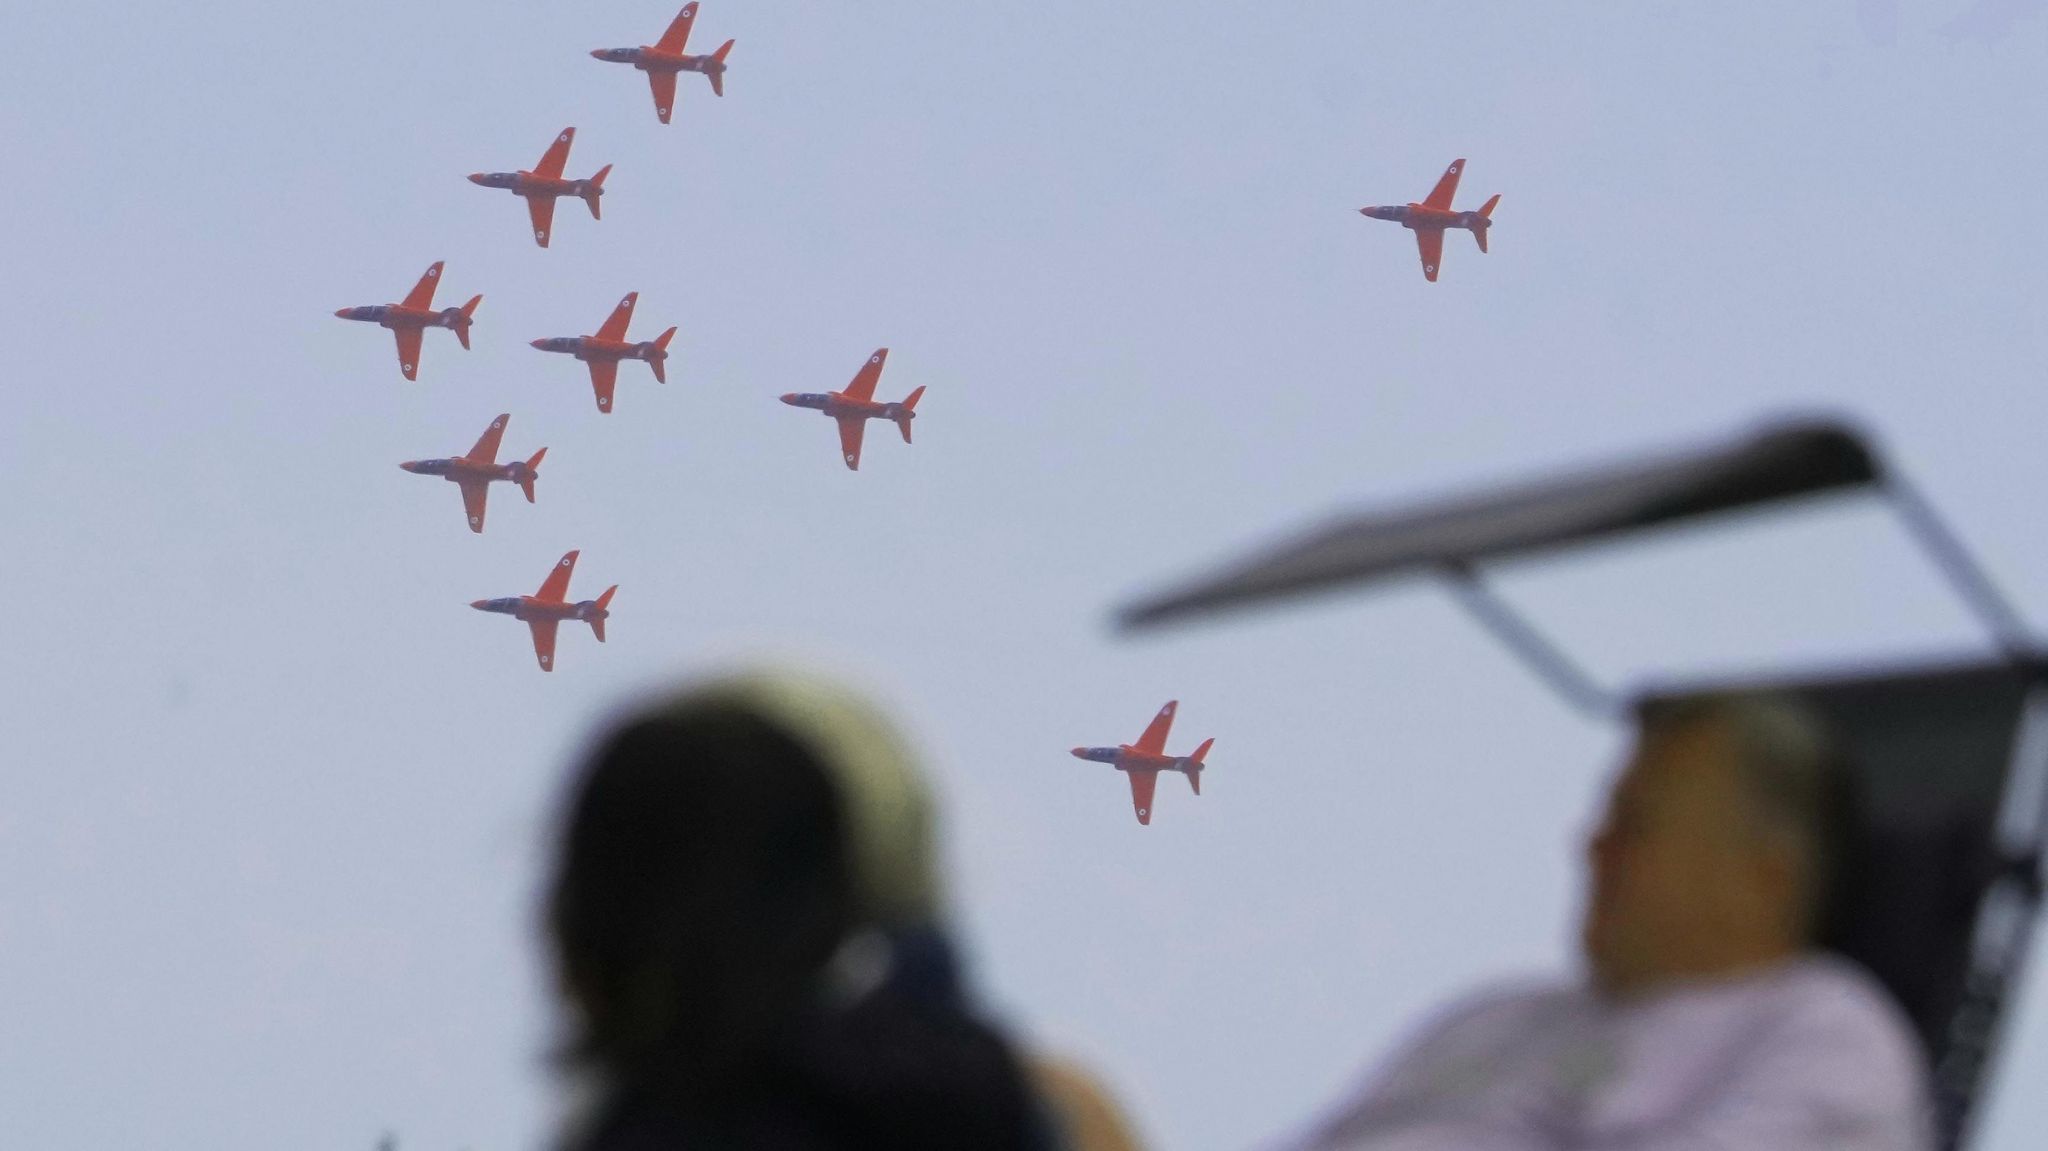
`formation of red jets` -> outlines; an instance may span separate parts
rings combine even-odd
[[[479,186],[505,190],[526,201],[534,242],[543,249],[551,244],[556,203],[562,196],[582,199],[594,220],[602,219],[601,200],[612,165],[606,164],[587,177],[571,178],[566,174],[576,130],[569,126],[557,134],[532,169],[471,174],[468,179]],[[647,363],[656,381],[666,383],[665,367],[676,326],[651,340],[631,341],[626,335],[639,295],[629,291],[594,334],[534,339],[530,345],[538,350],[572,355],[587,366],[598,411],[612,412],[619,364],[628,359]],[[425,329],[449,328],[466,350],[480,294],[460,307],[432,307],[445,263],[436,261],[401,302],[339,309],[338,318],[378,324],[394,333],[402,376],[417,380]],[[591,51],[598,60],[630,64],[647,75],[660,122],[670,122],[680,72],[704,74],[715,96],[722,96],[732,39],[705,56],[686,52],[698,5],[694,1],[683,8],[655,45]],[[399,466],[415,474],[439,476],[459,486],[470,531],[484,531],[489,485],[500,481],[515,483],[532,503],[544,447],[525,460],[499,464],[496,459],[509,414],[499,414],[465,456],[407,461]],[[528,624],[541,670],[553,671],[557,627],[564,619],[588,622],[600,643],[616,584],[595,600],[571,602],[564,597],[579,552],[571,551],[558,562],[536,594],[474,601],[476,609],[514,616]],[[826,412],[839,423],[843,459],[849,469],[858,469],[865,421],[879,417],[896,423],[907,443],[922,387],[897,404],[873,400],[887,349],[875,351],[844,391],[785,395],[785,402]]]
[[[668,346],[678,330],[673,325],[653,340],[631,341],[626,336],[639,293],[627,292],[595,334],[534,339],[532,348],[571,355],[586,364],[599,413],[611,414],[620,361],[646,362],[657,382],[665,383]],[[534,243],[549,247],[557,201],[564,196],[580,198],[597,221],[610,163],[581,179],[565,176],[576,129],[569,127],[558,133],[532,169],[469,175],[474,184],[508,191],[526,201]],[[782,394],[781,403],[820,412],[836,421],[844,464],[857,471],[867,422],[878,418],[894,423],[907,445],[924,387],[913,388],[900,402],[874,399],[889,349],[875,350],[842,391]],[[565,621],[585,621],[602,643],[616,584],[593,600],[569,601],[566,590],[580,552],[571,549],[555,564],[535,594],[475,600],[471,607],[526,622],[540,669],[552,672],[559,625]],[[731,39],[706,56],[685,50],[699,6],[694,0],[682,8],[655,45],[592,50],[596,60],[630,65],[646,74],[660,123],[670,123],[680,72],[704,74],[715,96],[723,96]],[[411,473],[440,477],[459,486],[470,531],[482,533],[490,484],[510,481],[533,503],[544,446],[523,461],[496,462],[509,414],[498,415],[466,455],[407,461],[399,466]],[[393,332],[403,378],[416,381],[426,328],[449,328],[466,350],[480,294],[459,307],[432,307],[445,263],[436,261],[399,303],[342,308],[334,314],[343,319],[375,323]],[[1184,774],[1197,795],[1211,738],[1183,757],[1164,751],[1178,702],[1166,703],[1134,744],[1072,749],[1077,758],[1111,765],[1127,777],[1138,823],[1150,824],[1158,774],[1164,770]],[[1469,230],[1484,253],[1497,194],[1473,212],[1451,208],[1465,160],[1454,160],[1424,201],[1358,209],[1367,217],[1398,222],[1415,234],[1426,280],[1437,280],[1446,230]]]

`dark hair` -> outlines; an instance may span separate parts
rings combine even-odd
[[[612,1084],[697,1102],[711,1101],[766,1056],[816,999],[819,974],[853,924],[855,911],[841,802],[825,771],[806,748],[759,715],[731,701],[697,700],[634,716],[599,742],[578,773],[546,910],[547,929],[574,1018],[562,1054],[570,1064],[598,1072]]]

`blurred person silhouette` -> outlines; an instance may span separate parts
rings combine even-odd
[[[545,915],[568,1030],[562,1054],[583,1099],[560,1144],[569,1151],[933,1149],[1120,1151],[1134,1146],[1108,1097],[1072,1066],[1030,1061],[969,1006],[941,919],[931,795],[905,744],[873,707],[829,684],[787,674],[759,674],[710,682],[632,712],[600,738],[575,777]]]
[[[1928,1077],[1920,1043],[1886,991],[1861,968],[1821,950],[1831,889],[1850,847],[1853,812],[1850,778],[1825,728],[1801,704],[1757,692],[1647,701],[1638,708],[1634,752],[1612,785],[1605,814],[1586,844],[1589,889],[1579,930],[1587,978],[1575,985],[1499,990],[1474,996],[1437,1017],[1303,1137],[1282,1145],[1302,1151],[1820,1151],[1920,1151],[1933,1145]]]

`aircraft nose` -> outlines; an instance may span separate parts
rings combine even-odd
[[[606,50],[591,50],[588,54],[594,58],[603,60],[606,55]]]
[[[342,308],[335,310],[334,315],[338,318],[348,318],[348,315],[351,310],[350,308]]]
[[[470,182],[481,185],[485,183],[487,176],[483,173],[472,173],[467,178]]]
[[[470,605],[473,608],[479,610],[488,610],[489,601],[481,599],[480,600],[472,601]]]
[[[409,472],[417,472],[419,465],[419,461],[405,461],[397,465]]]
[[[798,393],[786,393],[779,397],[781,402],[788,404],[796,404]]]
[[[1086,758],[1087,748],[1083,747],[1076,747],[1072,749],[1070,754],[1077,758]]]
[[[545,345],[547,341],[544,339],[535,339],[530,342],[530,346],[536,349],[545,350]]]

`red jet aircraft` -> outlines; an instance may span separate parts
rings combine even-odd
[[[725,61],[735,42],[730,39],[708,56],[691,56],[684,51],[699,6],[694,0],[682,9],[656,45],[633,48],[600,49],[591,51],[592,57],[609,62],[629,63],[648,75],[659,122],[669,124],[676,94],[677,74],[684,71],[706,74],[715,95],[722,96]]]
[[[512,481],[522,489],[529,504],[535,501],[534,488],[538,468],[548,449],[542,448],[526,460],[499,465],[495,462],[503,432],[509,421],[509,414],[499,414],[466,456],[401,462],[400,468],[415,474],[438,475],[459,484],[470,528],[475,533],[483,532],[489,483],[496,481]]]
[[[562,177],[575,131],[572,126],[563,130],[555,139],[534,169],[514,172],[474,173],[467,178],[472,182],[485,187],[507,189],[527,200],[535,241],[543,248],[548,247],[555,202],[559,196],[575,196],[584,199],[594,220],[601,219],[600,198],[604,192],[603,183],[612,166],[607,164],[587,179],[566,179]]]
[[[537,657],[542,671],[551,671],[559,623],[568,620],[581,620],[589,623],[598,641],[605,641],[604,621],[609,617],[608,605],[617,589],[614,584],[595,600],[570,603],[563,598],[580,551],[572,550],[560,559],[535,595],[473,601],[471,606],[477,610],[511,615],[529,624]]]
[[[1199,780],[1206,755],[1213,745],[1213,738],[1204,740],[1190,756],[1177,757],[1164,754],[1164,746],[1177,709],[1177,701],[1169,701],[1162,708],[1135,744],[1125,744],[1114,747],[1077,747],[1071,751],[1076,758],[1113,765],[1128,776],[1136,815],[1141,825],[1149,825],[1157,775],[1161,770],[1178,771],[1186,775],[1195,794],[1199,795]]]
[[[1423,202],[1396,206],[1375,206],[1358,209],[1370,218],[1399,222],[1415,233],[1426,280],[1436,282],[1441,259],[1444,233],[1447,228],[1459,228],[1471,231],[1482,253],[1487,252],[1487,231],[1490,226],[1490,215],[1500,199],[1499,193],[1493,196],[1477,211],[1453,211],[1450,206],[1466,161],[1462,157],[1452,163]]]
[[[925,390],[923,386],[916,388],[901,403],[876,403],[872,398],[888,353],[887,347],[873,353],[844,391],[824,393],[788,393],[779,397],[784,404],[822,411],[838,421],[844,462],[851,470],[858,470],[865,424],[868,419],[880,418],[895,421],[906,444],[912,442],[911,423],[915,416],[915,407]]]
[[[595,335],[546,338],[531,341],[531,346],[542,351],[572,354],[588,365],[597,405],[601,412],[611,412],[618,365],[621,360],[634,359],[648,362],[657,381],[665,384],[664,362],[667,357],[667,346],[677,330],[673,325],[653,341],[630,342],[623,339],[637,300],[637,292],[630,292],[623,298]]]
[[[453,329],[463,348],[469,349],[469,330],[474,312],[481,300],[481,295],[473,297],[464,305],[435,311],[430,305],[445,262],[438,261],[431,265],[404,300],[395,304],[342,308],[334,313],[339,318],[377,323],[393,332],[396,338],[401,372],[406,380],[415,380],[421,350],[423,330],[429,326]]]

